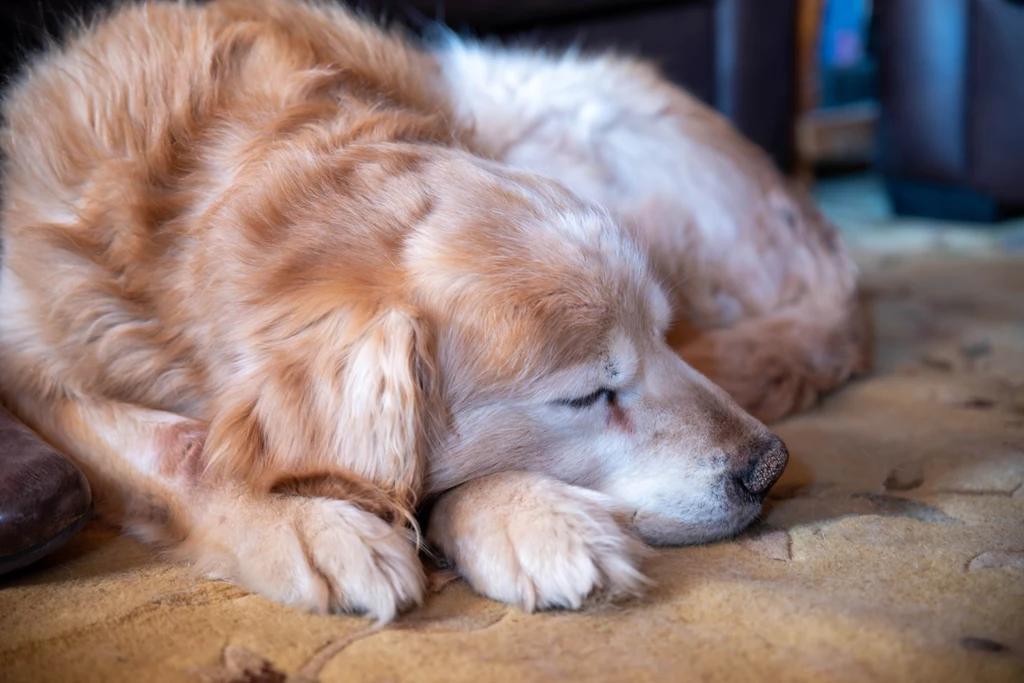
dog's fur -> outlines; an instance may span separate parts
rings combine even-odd
[[[385,621],[423,596],[423,576],[409,524],[420,502],[435,498],[428,536],[481,593],[526,607],[577,606],[589,595],[634,593],[642,583],[633,533],[654,544],[700,542],[733,534],[751,521],[786,460],[784,446],[695,366],[762,419],[807,407],[864,365],[865,334],[855,296],[855,273],[833,229],[724,121],[636,60],[497,49],[450,40],[427,51],[338,9],[274,0],[225,0],[202,6],[156,2],[125,8],[32,63],[6,97],[0,295],[0,385],[3,401],[86,469],[102,513],[148,541],[166,544],[209,575],[231,579],[273,598],[312,609],[358,609]]]

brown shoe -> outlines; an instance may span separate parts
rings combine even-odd
[[[0,574],[22,567],[44,556],[64,544],[85,524],[92,510],[91,491],[85,476],[72,462],[54,450],[6,410],[0,407]]]

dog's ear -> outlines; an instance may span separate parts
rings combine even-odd
[[[375,316],[366,326],[360,336],[349,348],[342,386],[343,402],[340,428],[347,446],[348,459],[355,457],[352,467],[363,477],[377,485],[410,507],[418,496],[425,470],[427,444],[434,438],[441,408],[438,393],[437,369],[434,358],[433,336],[427,324],[413,312],[389,308]]]
[[[207,441],[210,473],[246,483],[257,490],[276,490],[282,482],[313,477],[317,482],[335,472],[347,480],[359,481],[411,512],[421,490],[427,446],[444,424],[431,329],[414,311],[388,307],[355,323],[353,315],[301,317],[288,328],[279,325],[278,354],[261,354],[262,361],[248,374],[249,380],[218,397]]]

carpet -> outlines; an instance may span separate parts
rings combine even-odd
[[[758,526],[733,541],[698,547],[659,550],[644,566],[655,585],[641,600],[577,613],[552,612],[529,615],[474,595],[462,581],[437,580],[424,607],[381,629],[355,617],[307,615],[219,582],[194,579],[186,567],[166,563],[142,546],[95,522],[44,563],[0,582],[0,682],[112,681],[253,683],[371,681],[903,681],[1024,681],[1024,254],[1014,252],[1017,226],[995,232],[896,220],[855,205],[872,194],[862,190],[820,194],[824,208],[841,223],[862,267],[866,287],[875,299],[876,369],[811,412],[776,425],[793,457]]]

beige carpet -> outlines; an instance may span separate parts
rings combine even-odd
[[[644,599],[612,610],[527,615],[475,596],[461,581],[439,586],[425,607],[387,628],[374,630],[358,618],[310,616],[274,604],[225,584],[192,579],[186,568],[165,564],[141,546],[95,524],[37,569],[0,583],[0,681],[216,681],[249,682],[614,680],[619,681],[1024,681],[1024,255],[1007,254],[1000,235],[889,221],[885,216],[852,218],[823,195],[823,202],[848,229],[876,299],[878,371],[835,395],[819,410],[777,426],[793,453],[791,463],[770,502],[763,527],[738,541],[659,552],[645,567],[657,585]]]

